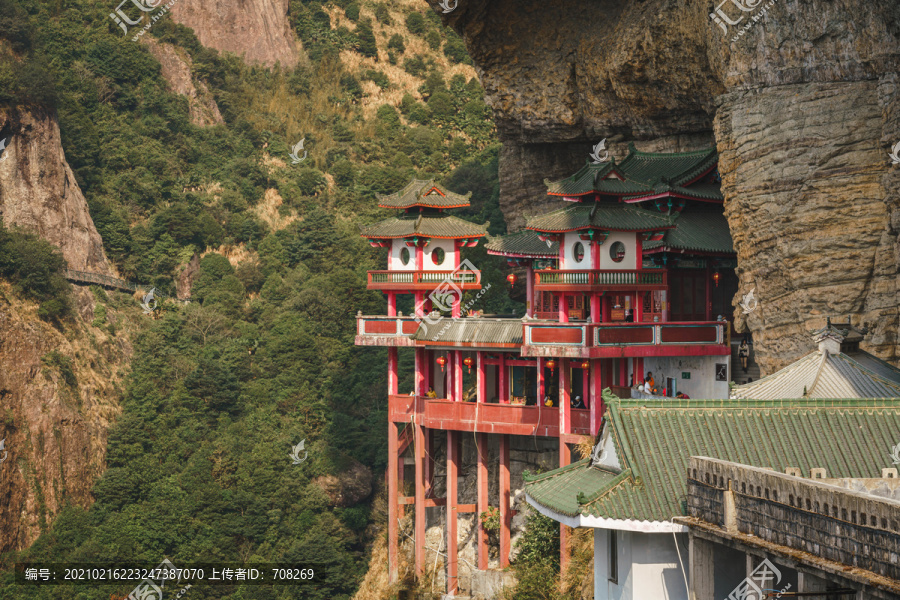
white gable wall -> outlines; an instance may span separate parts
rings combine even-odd
[[[416,253],[417,249],[414,247],[407,247],[405,241],[401,239],[393,239],[390,253],[388,261],[388,270],[416,270]],[[400,254],[403,248],[408,248],[410,256],[409,263],[404,266],[400,258]]]
[[[439,239],[431,239],[425,249],[423,265],[424,270],[453,270],[455,265],[454,253],[456,252],[455,247],[455,240]],[[444,262],[439,265],[435,264],[432,253],[438,248],[442,248],[445,253]]]
[[[564,233],[564,247],[565,253],[564,268],[567,270],[586,270],[598,268],[593,265],[590,241],[581,240],[579,234],[575,232]],[[584,256],[581,262],[576,262],[574,249],[576,244],[580,242],[584,248]]]
[[[611,232],[600,248],[600,264],[599,269],[608,270],[634,270],[638,268],[637,263],[636,238],[637,234],[633,232]],[[622,242],[625,247],[625,257],[621,262],[615,263],[610,256],[610,249],[616,241]]]
[[[671,533],[648,533],[602,529],[594,529],[594,600],[643,600],[647,599],[674,600],[688,600],[688,594],[685,584],[685,575],[682,570],[675,544],[675,539]],[[618,583],[609,580],[609,535],[618,534]],[[687,561],[687,533],[677,533],[678,541],[681,551],[681,561]]]

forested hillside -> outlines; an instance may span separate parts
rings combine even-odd
[[[335,600],[352,596],[367,566],[366,549],[379,532],[371,506],[385,469],[385,352],[354,347],[355,313],[380,314],[385,310],[381,295],[366,291],[366,270],[384,266],[386,257],[359,237],[359,227],[388,215],[376,207],[375,194],[395,192],[413,177],[438,179],[455,192],[473,191],[471,209],[459,215],[477,222],[490,221],[493,235],[506,230],[498,205],[497,144],[483,93],[459,37],[443,28],[424,2],[290,2],[290,21],[305,50],[296,69],[266,69],[202,47],[192,31],[163,17],[145,35],[183,58],[196,85],[208,93],[222,119],[196,119],[189,98],[173,90],[150,43],[125,36],[109,16],[116,3],[97,0],[0,0],[0,109],[37,107],[57,114],[66,158],[87,200],[107,256],[121,276],[173,296],[187,264],[199,261],[188,305],[169,301],[141,321],[118,420],[110,430],[105,474],[94,487],[92,508],[66,507],[29,549],[0,556],[0,598],[104,599],[129,593],[133,586],[27,588],[13,585],[10,565],[21,559],[142,562],[154,567],[164,556],[179,564],[227,561],[315,564],[316,580],[303,588],[302,598]],[[0,232],[0,276],[15,285],[25,300],[42,304],[40,316],[65,333],[72,317],[60,257],[43,243],[21,232]],[[516,311],[503,284],[504,264],[478,247],[469,256],[492,285],[477,305],[487,313]],[[131,296],[95,289],[94,328],[109,335],[126,335],[106,318],[107,312],[142,311]],[[297,587],[211,589],[191,589],[190,598],[297,598]],[[288,452],[303,439],[309,459],[293,466]],[[295,165],[288,154],[302,139],[306,159]],[[35,260],[13,260],[13,249],[34,251]]]

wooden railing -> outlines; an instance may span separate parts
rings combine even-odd
[[[391,289],[434,289],[446,283],[447,291],[451,291],[454,287],[464,290],[481,289],[481,271],[454,270],[424,271],[378,270],[380,271],[368,271],[368,289],[378,289],[382,290]]]
[[[535,286],[553,289],[558,289],[570,287],[574,289],[585,288],[617,287],[627,287],[631,289],[664,289],[667,285],[667,271],[660,269],[643,269],[639,270],[544,270],[535,272]]]

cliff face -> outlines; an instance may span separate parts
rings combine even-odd
[[[501,206],[514,230],[523,225],[525,216],[550,207],[542,180],[568,175],[585,161],[590,144],[607,137],[614,155],[624,155],[623,144],[634,139],[643,150],[677,150],[717,144],[728,218],[738,254],[739,293],[734,302],[755,287],[760,307],[745,319],[736,309],[737,323],[753,332],[760,367],[768,374],[812,349],[808,332],[823,325],[826,316],[846,317],[873,329],[864,348],[888,360],[897,362],[900,301],[900,206],[898,173],[888,157],[889,148],[900,141],[900,112],[896,73],[900,59],[900,5],[889,0],[877,0],[864,5],[848,0],[808,3],[795,0],[710,2],[697,0],[602,1],[597,3],[469,0],[442,18],[462,35],[477,66],[503,142],[501,158]],[[719,7],[721,26],[709,17]],[[439,14],[438,2],[427,0]]]
[[[223,120],[215,100],[203,81],[195,80],[192,74],[192,60],[187,53],[168,43],[161,43],[149,36],[140,38],[146,44],[152,55],[160,62],[162,75],[168,83],[170,90],[186,97],[189,104],[191,122],[200,127],[222,124]]]
[[[15,225],[39,235],[61,249],[70,269],[110,274],[110,268],[104,252],[101,239],[91,219],[85,199],[66,160],[61,146],[58,123],[54,117],[40,110],[8,109],[0,112],[0,138],[6,138],[7,146],[0,163],[0,216],[7,227]]]
[[[193,29],[199,41],[205,46],[243,56],[248,63],[272,66],[280,62],[282,66],[293,67],[298,61],[298,43],[293,34],[288,21],[289,0],[255,0],[251,3],[240,0],[213,0],[209,2],[192,2],[180,1],[173,5],[171,10],[174,20]]]
[[[75,288],[73,294],[77,314],[62,332],[37,318],[37,305],[18,300],[8,284],[0,282],[0,439],[5,439],[6,458],[0,465],[0,552],[26,548],[51,524],[54,517],[66,503],[87,507],[91,501],[91,488],[103,470],[108,426],[117,414],[124,372],[131,350],[126,336],[112,334],[105,322],[89,325],[95,317],[96,300],[87,288]],[[109,310],[106,318],[122,326],[115,310]]]

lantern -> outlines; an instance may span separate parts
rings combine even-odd
[[[546,362],[546,367],[550,369],[551,371],[551,376],[554,372],[554,370],[557,364],[555,360],[551,359]]]
[[[467,357],[463,360],[463,364],[467,366],[468,368],[468,372],[471,373],[471,368],[474,362],[472,358],[471,357]]]
[[[717,288],[721,277],[717,270],[716,272],[713,273],[712,278],[715,283],[715,284]]]
[[[513,273],[510,273],[506,278],[508,282],[509,282],[511,287],[515,287],[514,286],[517,280],[517,276]]]
[[[447,358],[444,356],[439,356],[436,360],[436,361],[440,366],[443,373],[444,371],[444,366],[445,366],[447,362]]]
[[[590,366],[590,365],[589,361],[585,361],[581,363],[581,369],[586,370],[588,370]]]

